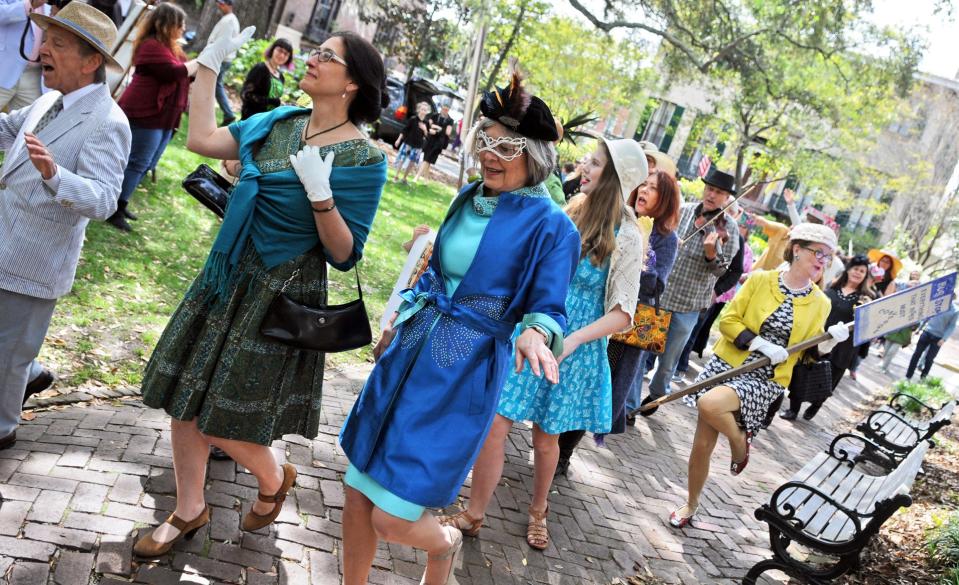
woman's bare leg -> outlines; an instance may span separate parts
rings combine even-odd
[[[249,442],[206,436],[209,443],[225,451],[234,461],[248,470],[257,478],[259,486],[259,492],[268,495],[274,495],[283,484],[284,474],[282,469],[277,462],[270,447]],[[273,508],[274,504],[259,501],[259,499],[254,499],[252,510],[258,514],[268,514]]]
[[[502,476],[505,457],[505,443],[511,428],[513,421],[497,414],[474,465],[471,484],[470,497],[467,510],[470,516],[477,519],[482,519],[485,515],[485,511]]]
[[[445,555],[453,544],[450,535],[450,529],[444,528],[430,512],[424,512],[416,522],[410,522],[392,515],[374,506],[372,514],[372,525],[378,536],[385,541],[409,546],[428,551],[428,560],[426,570],[426,585],[445,584],[453,558],[433,561],[433,557]]]
[[[181,519],[188,522],[200,515],[206,506],[204,494],[206,467],[209,454],[209,447],[206,439],[198,429],[195,419],[188,421],[171,419],[171,440],[177,492],[177,501],[174,514]],[[160,543],[166,543],[177,537],[181,532],[170,524],[162,523],[153,533],[153,539]]]
[[[366,585],[368,581],[368,576],[375,557],[378,539],[372,523],[373,503],[360,492],[349,486],[345,486],[345,499],[343,513],[343,585]]]
[[[546,512],[548,495],[554,476],[559,456],[559,434],[547,434],[535,423],[533,429],[534,469],[534,490],[531,502],[531,508],[538,513]]]

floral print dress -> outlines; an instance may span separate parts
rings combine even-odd
[[[528,365],[518,374],[511,371],[503,387],[497,413],[513,421],[532,421],[548,434],[557,434],[570,430],[584,430],[596,433],[607,433],[611,428],[612,406],[611,374],[607,354],[607,337],[603,337],[577,347],[575,352],[565,358],[559,367],[559,383],[555,385],[533,374]],[[579,263],[567,296],[568,331],[572,332],[587,326],[605,314],[604,301],[609,259],[597,268],[586,255]]]

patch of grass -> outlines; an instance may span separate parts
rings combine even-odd
[[[40,359],[57,369],[61,386],[73,387],[91,384],[114,386],[139,385],[143,368],[169,318],[205,262],[220,222],[181,188],[181,179],[203,161],[215,167],[216,162],[197,156],[184,148],[186,121],[166,150],[157,170],[155,185],[148,174],[131,199],[131,210],[139,216],[131,233],[122,233],[105,223],[90,222],[73,290],[59,301]],[[400,245],[409,239],[414,226],[421,223],[438,226],[455,192],[450,187],[439,184],[401,186],[391,182],[387,185],[364,252],[360,268],[367,309],[374,332],[378,331],[378,321],[406,255]],[[356,297],[354,276],[330,269],[330,303],[346,302]],[[330,364],[359,363],[371,359],[371,347],[327,356]]]
[[[934,517],[935,525],[926,537],[926,544],[932,558],[943,565],[945,570],[941,583],[959,583],[959,512],[953,512],[949,515]]]
[[[934,408],[938,408],[953,398],[945,388],[941,379],[934,377],[928,377],[918,382],[911,382],[907,380],[901,380],[895,383],[895,391],[910,395]],[[922,409],[919,405],[907,400],[900,401],[907,412],[917,413]]]

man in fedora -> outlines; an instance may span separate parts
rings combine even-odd
[[[639,406],[665,395],[681,354],[697,322],[700,312],[712,303],[713,289],[716,279],[726,271],[740,248],[736,221],[722,210],[736,193],[735,177],[712,167],[702,179],[705,184],[702,201],[685,203],[682,207],[677,233],[681,242],[675,263],[660,301],[660,307],[670,311],[672,315],[664,351],[658,358],[657,368],[650,383],[648,396],[638,405],[639,395],[631,395],[627,401],[627,409],[633,410]],[[641,391],[642,375],[641,371],[634,386]],[[654,410],[640,413],[647,416],[653,414]],[[714,216],[714,221],[698,232]]]
[[[42,344],[57,300],[71,289],[87,223],[91,219],[106,220],[115,210],[132,137],[127,119],[112,98],[105,83],[107,66],[119,67],[109,52],[118,32],[109,17],[83,2],[71,2],[53,17],[32,13],[31,18],[45,33],[39,52],[44,85],[51,90],[27,107],[0,116],[0,149],[6,153],[0,173],[0,300],[0,450],[14,445],[24,390],[30,367]]]

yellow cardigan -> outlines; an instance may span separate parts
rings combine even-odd
[[[734,367],[741,365],[749,354],[748,350],[739,349],[734,342],[746,329],[757,336],[763,323],[786,299],[778,287],[779,271],[753,271],[732,300],[724,308],[720,316],[720,337],[714,348],[714,354]],[[794,314],[788,345],[791,346],[824,333],[824,326],[832,305],[828,298],[815,284],[810,294],[793,300]],[[773,380],[788,389],[793,369],[802,352],[790,355],[786,361],[776,366]]]

